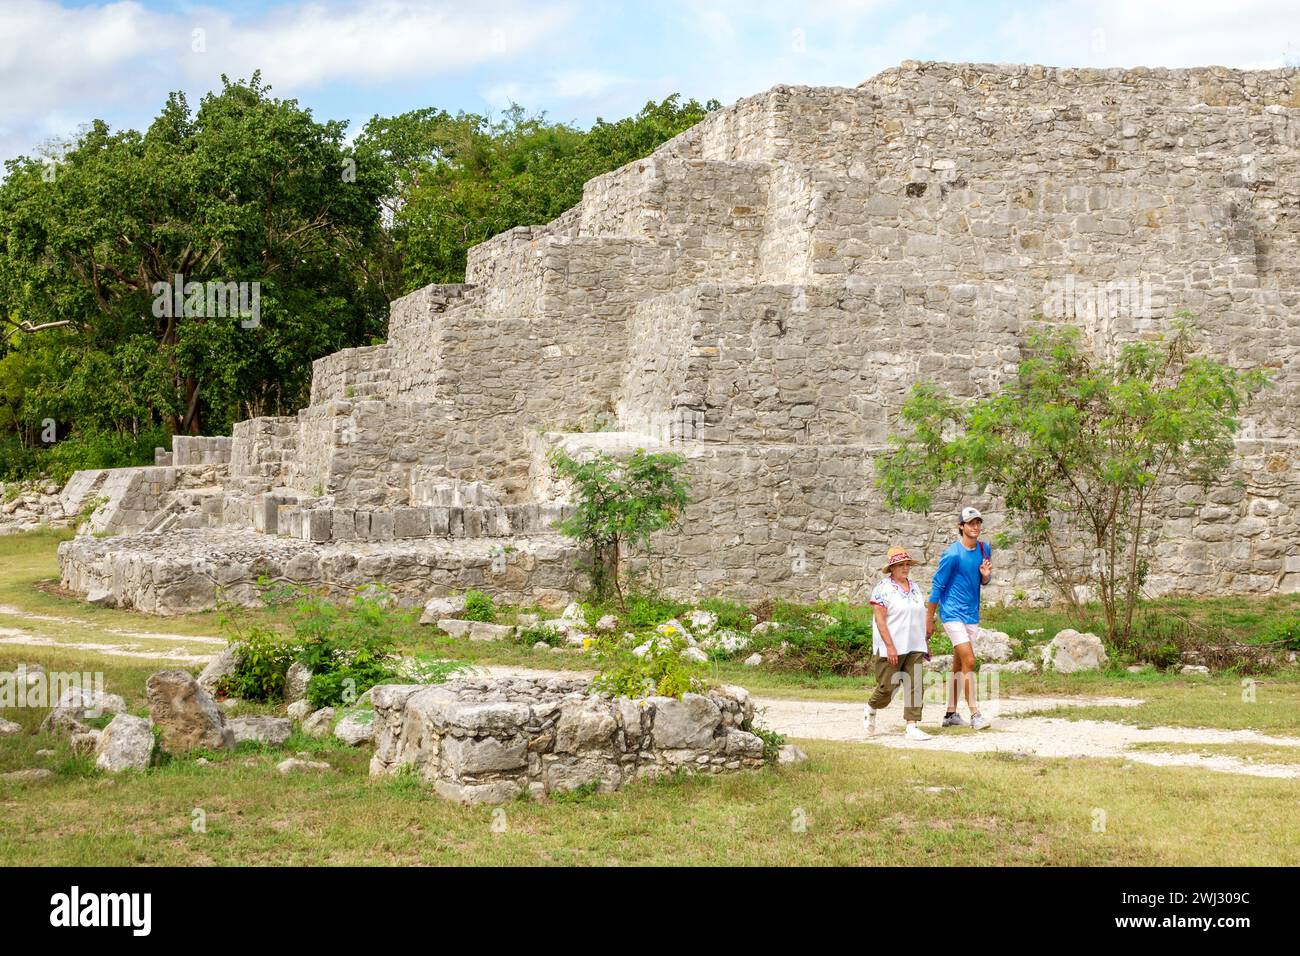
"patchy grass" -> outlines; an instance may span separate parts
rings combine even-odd
[[[633,786],[617,794],[582,793],[546,804],[519,802],[503,806],[505,832],[494,832],[493,808],[457,806],[435,797],[411,775],[370,779],[363,750],[318,752],[334,769],[317,775],[282,777],[275,772],[276,754],[237,754],[206,767],[180,759],[149,773],[106,778],[77,772],[27,784],[0,783],[0,865],[323,865],[327,864],[666,865],[1294,865],[1300,862],[1300,830],[1294,827],[1295,783],[1095,760],[1054,760],[910,752],[801,740],[812,759],[805,765],[727,777],[675,778]],[[1094,812],[1105,810],[1106,832],[1093,832]],[[196,810],[203,810],[207,832],[193,832]]]

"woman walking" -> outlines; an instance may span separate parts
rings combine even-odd
[[[904,548],[890,548],[882,572],[886,575],[873,590],[870,601],[873,611],[873,666],[876,688],[865,710],[864,722],[867,734],[877,733],[877,712],[890,704],[900,683],[904,691],[905,737],[919,741],[931,739],[931,735],[919,729],[923,696],[922,661],[928,654],[929,627],[927,623],[926,596],[920,586],[910,581],[910,569],[915,563]]]

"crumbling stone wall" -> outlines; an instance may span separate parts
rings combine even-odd
[[[725,773],[764,765],[764,742],[751,731],[755,708],[745,689],[727,685],[703,694],[687,694],[681,699],[653,696],[643,699],[613,698],[591,692],[587,678],[461,679],[441,685],[380,685],[371,692],[375,713],[375,754],[371,762],[371,776],[412,770],[444,797],[464,802],[501,804],[523,794],[539,797],[595,784],[602,790],[617,790],[628,783],[676,772]]]

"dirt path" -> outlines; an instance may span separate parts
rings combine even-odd
[[[1137,744],[1164,743],[1186,745],[1251,744],[1300,747],[1300,738],[1273,737],[1253,731],[1158,727],[1146,729],[1110,721],[1072,720],[1047,716],[1018,716],[1023,713],[1083,706],[1140,707],[1139,699],[1104,697],[1007,697],[985,703],[984,712],[993,719],[993,727],[981,731],[939,729],[940,708],[927,706],[922,726],[935,735],[931,741],[913,742],[904,738],[901,699],[881,714],[877,736],[865,735],[862,703],[755,697],[760,724],[792,738],[852,742],[892,748],[918,748],[964,753],[1000,752],[1058,758],[1079,757],[1115,758],[1157,766],[1182,766],[1263,777],[1300,778],[1300,766],[1249,761],[1231,756],[1134,749]],[[33,627],[0,627],[0,645],[67,648],[112,656],[153,659],[198,666],[212,657],[205,646],[225,645],[224,639],[99,627],[85,620],[28,614],[0,604],[0,615],[19,617],[32,624],[67,624],[106,635],[104,643],[58,639]],[[513,666],[479,666],[476,670],[491,676],[553,676],[561,672]]]

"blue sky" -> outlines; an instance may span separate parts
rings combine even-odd
[[[672,92],[727,103],[777,84],[853,85],[905,59],[1040,63],[1065,66],[1195,66],[1271,67],[1300,64],[1300,2],[1293,0],[1055,0],[1051,2],[932,2],[896,0],[660,0],[654,3],[587,2],[583,0],[476,0],[470,3],[435,0],[225,0],[219,3],[71,0],[0,0],[0,159],[31,152],[51,138],[66,137],[91,118],[140,129],[155,115],[169,90],[185,90],[193,103],[225,73],[242,79],[259,67],[277,95],[297,98],[322,118],[347,119],[355,133],[370,116],[426,107],[497,113],[512,101],[585,126],[598,116],[616,119]]]

